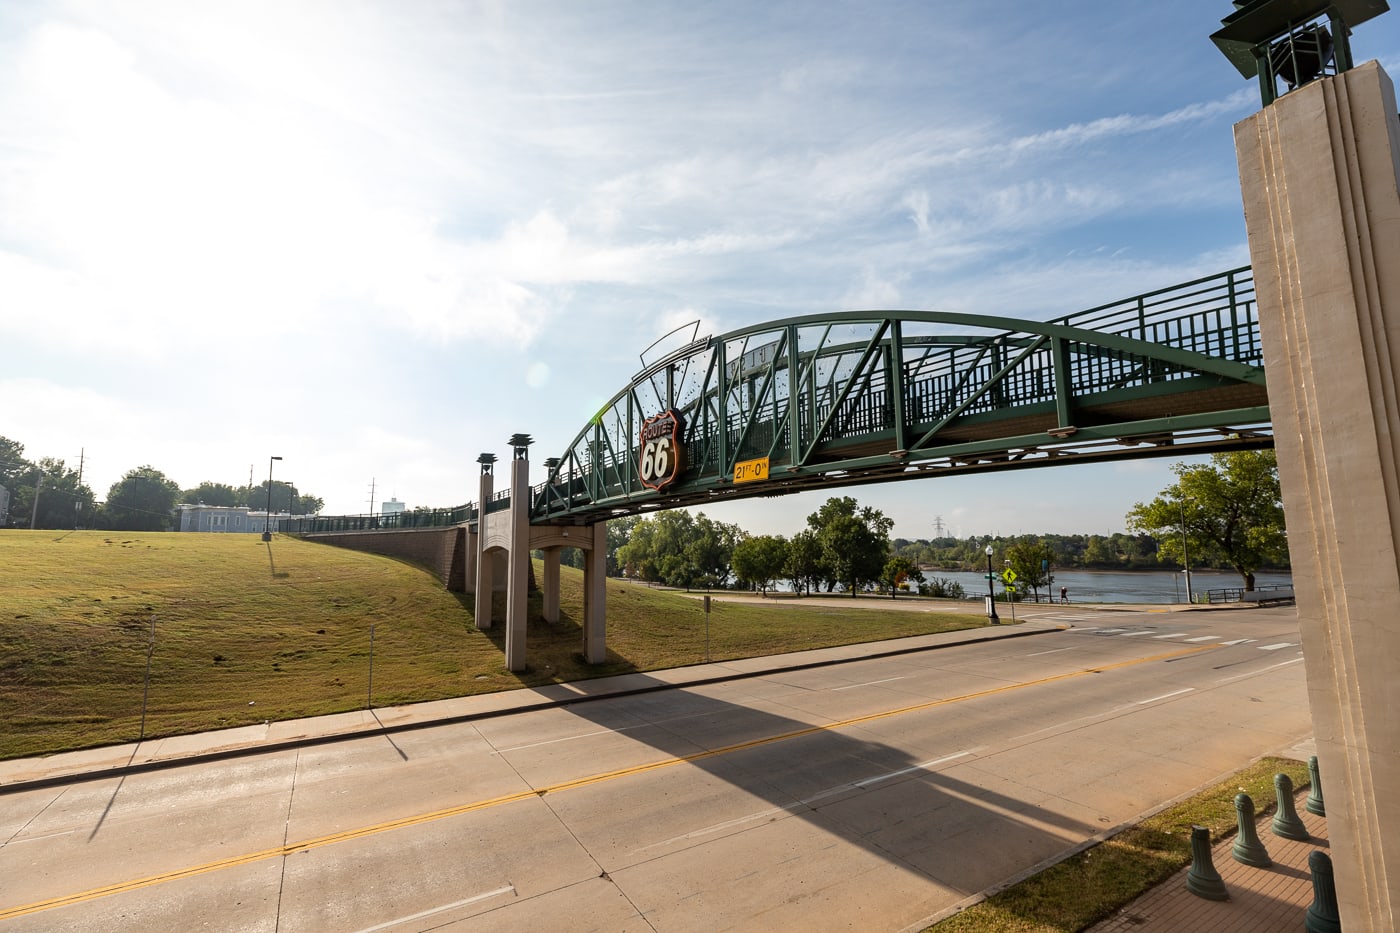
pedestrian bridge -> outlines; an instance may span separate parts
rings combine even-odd
[[[1047,321],[929,311],[853,311],[795,317],[742,328],[717,336],[671,334],[643,353],[643,366],[546,466],[545,482],[528,486],[528,435],[513,436],[510,489],[494,491],[495,454],[482,453],[480,491],[475,503],[382,516],[318,516],[292,523],[281,530],[317,536],[363,535],[428,528],[462,528],[451,559],[466,589],[490,593],[494,561],[477,559],[491,551],[512,555],[508,594],[526,586],[528,550],[545,550],[545,616],[557,615],[558,548],[584,549],[593,611],[585,598],[585,656],[601,662],[602,603],[603,524],[611,517],[750,497],[966,473],[1156,456],[1183,456],[1273,445],[1252,272],[1246,266]],[[598,644],[589,646],[590,618]]]

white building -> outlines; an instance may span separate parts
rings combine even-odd
[[[389,515],[403,512],[406,508],[405,503],[394,498],[381,502],[381,515]]]
[[[220,507],[203,505],[179,504],[177,508],[179,518],[176,531],[219,533],[261,533],[267,529],[269,515],[265,510],[251,510],[245,507]],[[270,531],[277,532],[282,521],[295,517],[287,513],[272,513]]]

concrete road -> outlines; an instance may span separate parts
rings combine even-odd
[[[1175,613],[1048,610],[1073,630],[605,700],[475,722],[0,796],[0,930],[644,930],[906,930],[1264,754],[1290,748],[1311,734],[1296,620],[1292,609]]]

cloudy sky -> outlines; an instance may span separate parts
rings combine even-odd
[[[358,513],[392,495],[412,506],[451,506],[473,498],[479,452],[506,454],[511,433],[534,434],[533,462],[561,453],[590,416],[639,369],[638,353],[672,327],[698,319],[708,334],[784,316],[861,308],[907,308],[1047,318],[1248,263],[1230,126],[1259,108],[1257,94],[1207,40],[1232,5],[1222,0],[727,2],[512,0],[505,2],[10,1],[0,5],[0,434],[77,467],[101,499],[126,470],[150,463],[181,484],[262,482],[276,454],[276,475],[325,500],[327,514]],[[1122,531],[1125,511],[1169,483],[1168,459],[866,487],[852,494],[896,518],[896,535],[930,537],[936,517],[954,534]],[[793,532],[821,500],[795,496],[711,512],[756,532]],[[1357,59],[1400,65],[1400,14],[1359,26],[1353,41]]]

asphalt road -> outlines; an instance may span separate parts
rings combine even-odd
[[[0,796],[0,930],[229,930],[901,930],[911,927],[1261,756],[1289,748],[1311,734],[1295,613],[1290,609],[1176,613],[1076,611],[1073,606],[1040,611],[1075,625],[1073,630],[585,703],[580,705]]]

